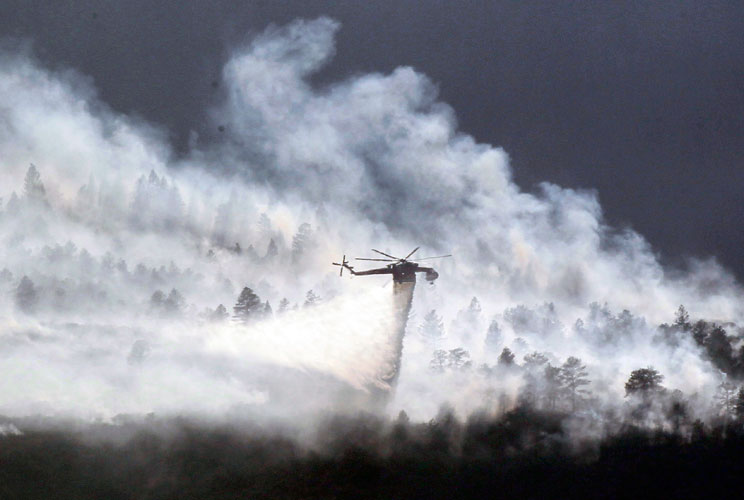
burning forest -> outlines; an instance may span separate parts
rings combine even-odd
[[[434,498],[623,496],[627,492],[685,497],[709,492],[703,478],[720,472],[723,490],[744,467],[736,458],[744,446],[744,315],[741,284],[713,258],[690,259],[682,266],[666,265],[640,233],[607,223],[596,192],[543,183],[532,193],[517,186],[506,151],[478,141],[457,127],[454,110],[439,98],[436,84],[411,66],[354,75],[322,85],[312,79],[333,59],[339,22],[323,17],[266,28],[232,51],[220,75],[221,98],[209,111],[218,138],[192,137],[186,152],[176,152],[163,128],[109,108],[85,74],[44,65],[26,45],[6,44],[0,57],[0,448],[0,496],[7,498]],[[345,258],[375,248],[383,267],[375,272]],[[413,268],[417,257],[448,256]],[[330,265],[345,251],[340,270]]]

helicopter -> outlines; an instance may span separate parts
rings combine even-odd
[[[403,258],[396,257],[381,251],[374,249],[371,250],[388,258],[357,258],[354,260],[366,261],[389,262],[386,267],[361,271],[355,271],[353,266],[350,266],[344,254],[341,263],[333,262],[332,264],[341,268],[338,276],[343,276],[343,270],[346,269],[353,275],[358,276],[371,275],[392,274],[394,283],[402,283],[411,282],[415,283],[416,279],[416,273],[425,273],[425,278],[431,285],[437,279],[439,275],[433,268],[420,266],[419,261],[449,257],[453,256],[450,254],[432,257],[427,257],[419,259],[409,259],[413,254],[418,251],[420,247],[417,247]]]

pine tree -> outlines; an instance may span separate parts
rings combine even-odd
[[[490,324],[488,328],[486,336],[485,341],[486,346],[491,349],[497,349],[501,344],[503,339],[503,335],[500,326],[496,320],[493,320]]]
[[[286,298],[282,298],[279,304],[277,314],[282,314],[288,310],[290,302]]]
[[[682,331],[691,331],[692,327],[689,314],[686,310],[683,305],[680,305],[675,314],[675,318],[674,325]]]
[[[321,302],[321,298],[312,291],[314,290],[309,290],[306,295],[306,299],[304,303],[304,307],[312,307],[317,305]]]
[[[736,385],[724,379],[719,386],[715,395],[715,400],[721,416],[727,419],[733,418],[736,414],[737,404],[737,396],[736,398],[737,389]]]
[[[240,294],[234,308],[234,319],[245,324],[261,316],[264,308],[263,304],[259,297],[248,287],[245,287]]]
[[[6,211],[8,215],[15,215],[19,212],[21,207],[21,203],[19,198],[15,192],[13,191],[7,203],[6,207]]]
[[[38,301],[38,293],[32,281],[27,276],[23,276],[15,292],[15,302],[19,309],[27,313],[33,312]]]
[[[41,177],[35,165],[32,163],[27,171],[24,181],[24,193],[27,198],[31,200],[44,200],[46,193],[44,186],[41,180]]]
[[[550,410],[554,410],[561,390],[560,369],[561,368],[552,366],[549,362],[545,367],[543,375],[545,384],[545,395],[546,407]]]
[[[440,349],[434,351],[432,359],[430,360],[429,367],[432,371],[439,373],[443,373],[447,367],[448,361],[448,356],[446,351]]]
[[[472,362],[470,358],[470,353],[466,350],[462,348],[451,349],[447,354],[448,356],[448,366],[455,370],[462,371],[470,369],[472,366]]]
[[[272,226],[271,221],[267,214],[264,211],[260,216],[257,224],[258,228],[258,232],[260,236],[265,237],[270,236],[272,232]]]
[[[591,382],[586,378],[588,374],[586,370],[586,366],[582,364],[581,359],[574,357],[569,357],[561,367],[558,377],[564,390],[567,392],[571,406],[571,410],[575,411],[584,395],[590,392],[581,388]]]
[[[161,310],[164,304],[166,297],[164,293],[160,290],[156,290],[152,295],[150,299],[150,304],[151,308],[157,310]]]
[[[637,394],[645,398],[649,396],[664,390],[661,384],[664,378],[658,371],[651,367],[639,369],[633,371],[625,385],[626,397],[630,395]]]
[[[266,253],[264,259],[268,260],[272,259],[278,255],[278,247],[273,238],[272,237],[268,245]]]
[[[498,359],[498,366],[509,367],[515,365],[515,356],[511,350],[507,347],[504,347]]]
[[[309,223],[302,223],[298,229],[298,231],[293,238],[292,245],[292,262],[296,264],[299,262],[307,251],[313,247],[313,240],[312,229]]]
[[[174,288],[173,288],[163,303],[163,308],[166,313],[171,314],[177,314],[181,313],[185,305],[185,301],[182,295]]]
[[[430,341],[438,341],[444,337],[444,329],[442,319],[437,315],[436,310],[432,310],[424,316],[424,321],[419,328],[420,335]]]
[[[214,322],[220,322],[224,321],[229,317],[229,313],[223,304],[219,304],[215,310],[211,313],[209,319]]]
[[[270,317],[274,314],[273,313],[272,309],[268,300],[264,303],[262,314],[265,317]]]

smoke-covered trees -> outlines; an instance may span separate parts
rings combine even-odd
[[[628,380],[625,384],[626,397],[632,395],[639,395],[645,398],[661,391],[665,389],[660,385],[664,378],[658,371],[651,367],[633,370]]]
[[[27,313],[33,312],[38,302],[38,294],[36,288],[30,278],[23,276],[15,291],[15,303],[20,310]]]
[[[423,323],[419,326],[419,334],[425,339],[431,342],[436,342],[444,337],[444,326],[441,317],[437,315],[436,310],[433,309],[425,315]]]
[[[229,316],[229,314],[227,310],[223,304],[219,304],[216,309],[209,314],[209,319],[214,322],[221,322],[227,320]]]
[[[714,324],[712,329],[708,334],[703,343],[707,354],[714,362],[718,366],[726,373],[732,373],[734,366],[734,359],[733,350],[730,341],[724,328],[719,325]]]
[[[737,386],[728,380],[723,380],[718,387],[714,399],[720,415],[726,419],[730,419],[734,417],[736,413],[737,401]]]
[[[278,314],[282,314],[288,310],[290,304],[288,299],[286,298],[282,298],[279,303],[277,311]]]
[[[164,302],[163,306],[166,313],[174,315],[182,312],[182,310],[185,306],[185,300],[179,291],[173,288],[169,293]]]
[[[482,321],[481,316],[482,308],[479,300],[474,296],[469,303],[468,307],[459,311],[453,323],[453,330],[461,332],[462,340],[468,342],[482,327],[481,323]]]
[[[41,176],[33,162],[28,169],[24,181],[24,193],[27,199],[37,201],[44,201],[46,194],[46,190],[41,180]]]
[[[150,308],[152,311],[165,316],[174,316],[180,314],[185,306],[185,300],[179,291],[173,288],[167,296],[160,290],[156,290],[152,295],[150,299]]]
[[[11,271],[10,272],[7,268],[3,268],[0,272],[0,282],[9,282],[13,279],[13,275]]]
[[[736,396],[736,400],[734,409],[736,417],[739,421],[744,422],[744,387],[738,389],[738,391]]]
[[[313,235],[311,226],[307,223],[303,223],[299,227],[297,232],[293,238],[291,251],[292,255],[292,262],[296,264],[300,262],[307,251],[311,249],[314,245]]]
[[[687,332],[691,330],[692,326],[690,322],[690,318],[689,314],[683,305],[680,305],[675,314],[674,326],[682,331]]]
[[[246,324],[253,320],[260,318],[263,314],[265,307],[260,298],[254,293],[252,289],[248,287],[244,287],[240,294],[234,307],[234,313],[233,318],[237,321]]]
[[[511,350],[507,347],[504,347],[498,359],[498,365],[500,366],[509,367],[515,365],[515,356]]]
[[[448,358],[447,351],[440,349],[433,351],[432,358],[429,363],[429,368],[433,371],[439,373],[443,373],[448,365]]]
[[[155,228],[172,229],[178,225],[181,220],[184,206],[179,190],[175,184],[170,184],[165,177],[159,177],[153,169],[147,178],[143,175],[136,181],[134,197],[131,204],[131,223],[139,228]]]
[[[309,290],[306,294],[305,302],[304,302],[303,306],[306,307],[313,307],[321,303],[321,298],[316,294],[315,294],[313,290]]]
[[[500,327],[497,321],[493,319],[490,324],[487,331],[485,341],[486,347],[490,349],[496,349],[501,346],[503,339],[503,335]]]
[[[558,374],[558,379],[566,393],[571,406],[571,410],[575,412],[582,399],[590,392],[582,388],[590,383],[585,365],[583,365],[580,359],[572,356],[567,359],[562,365]]]
[[[20,211],[21,203],[19,198],[15,191],[13,191],[6,205],[6,213],[11,216],[16,215]]]
[[[278,247],[274,239],[275,238],[271,238],[267,247],[266,253],[264,257],[264,260],[270,260],[274,258],[278,255],[279,251],[278,252]]]

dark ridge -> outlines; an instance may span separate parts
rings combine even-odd
[[[317,426],[315,438],[301,442],[285,433],[243,427],[156,419],[119,425],[87,424],[73,431],[20,421],[15,424],[24,434],[7,433],[0,438],[0,494],[2,498],[108,499],[359,498],[368,499],[415,498],[625,498],[629,497],[686,498],[714,497],[737,490],[744,467],[744,428],[741,422],[720,423],[707,427],[696,425],[688,434],[627,425],[613,435],[592,443],[568,438],[563,429],[569,415],[518,408],[499,417],[473,416],[463,423],[446,410],[429,423],[410,423],[404,413],[394,421],[366,414],[350,417],[328,417]]]

